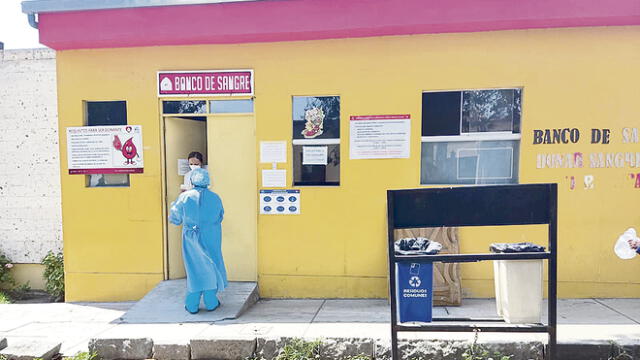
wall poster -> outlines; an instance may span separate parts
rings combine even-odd
[[[138,125],[123,125],[121,126],[95,126],[73,127],[67,128],[67,153],[69,174],[120,174],[143,173],[143,156],[142,127]]]
[[[300,190],[286,190],[260,190],[260,214],[267,215],[287,215],[300,214]]]
[[[410,134],[411,122],[410,115],[384,115],[350,116],[350,159],[373,159],[396,158],[408,158],[410,154]]]

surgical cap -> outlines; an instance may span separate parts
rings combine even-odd
[[[207,170],[200,168],[198,168],[191,171],[191,181],[194,187],[202,187],[207,188],[210,184],[210,179],[209,174]]]

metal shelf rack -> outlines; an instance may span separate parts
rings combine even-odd
[[[389,268],[389,282],[391,310],[391,332],[392,360],[401,359],[398,350],[398,332],[471,332],[475,331],[494,332],[548,333],[548,345],[545,357],[549,360],[556,360],[557,290],[557,184],[523,184],[521,185],[503,185],[391,190],[387,191]],[[501,260],[530,260],[541,259],[548,261],[548,315],[546,324],[507,324],[500,318],[433,318],[431,323],[423,323],[414,326],[398,324],[397,313],[398,305],[396,279],[396,264],[400,262],[423,263],[446,262],[471,262]],[[548,225],[548,251],[532,253],[501,253],[426,255],[413,256],[394,254],[395,229],[435,227],[490,226],[531,225],[543,224]],[[467,322],[467,324],[450,324],[450,322]]]

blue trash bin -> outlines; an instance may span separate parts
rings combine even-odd
[[[397,296],[399,319],[400,323],[407,322],[432,322],[433,293],[433,265],[431,262],[421,263],[416,263],[400,262],[396,264],[396,274]]]

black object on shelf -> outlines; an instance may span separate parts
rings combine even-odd
[[[421,237],[415,238],[403,238],[399,240],[394,243],[394,250],[396,255],[434,255],[438,253],[442,249],[442,245],[440,243]]]
[[[490,245],[490,251],[494,253],[511,253],[534,252],[545,252],[545,247],[541,246],[528,242],[522,242],[520,243],[494,243]]]

